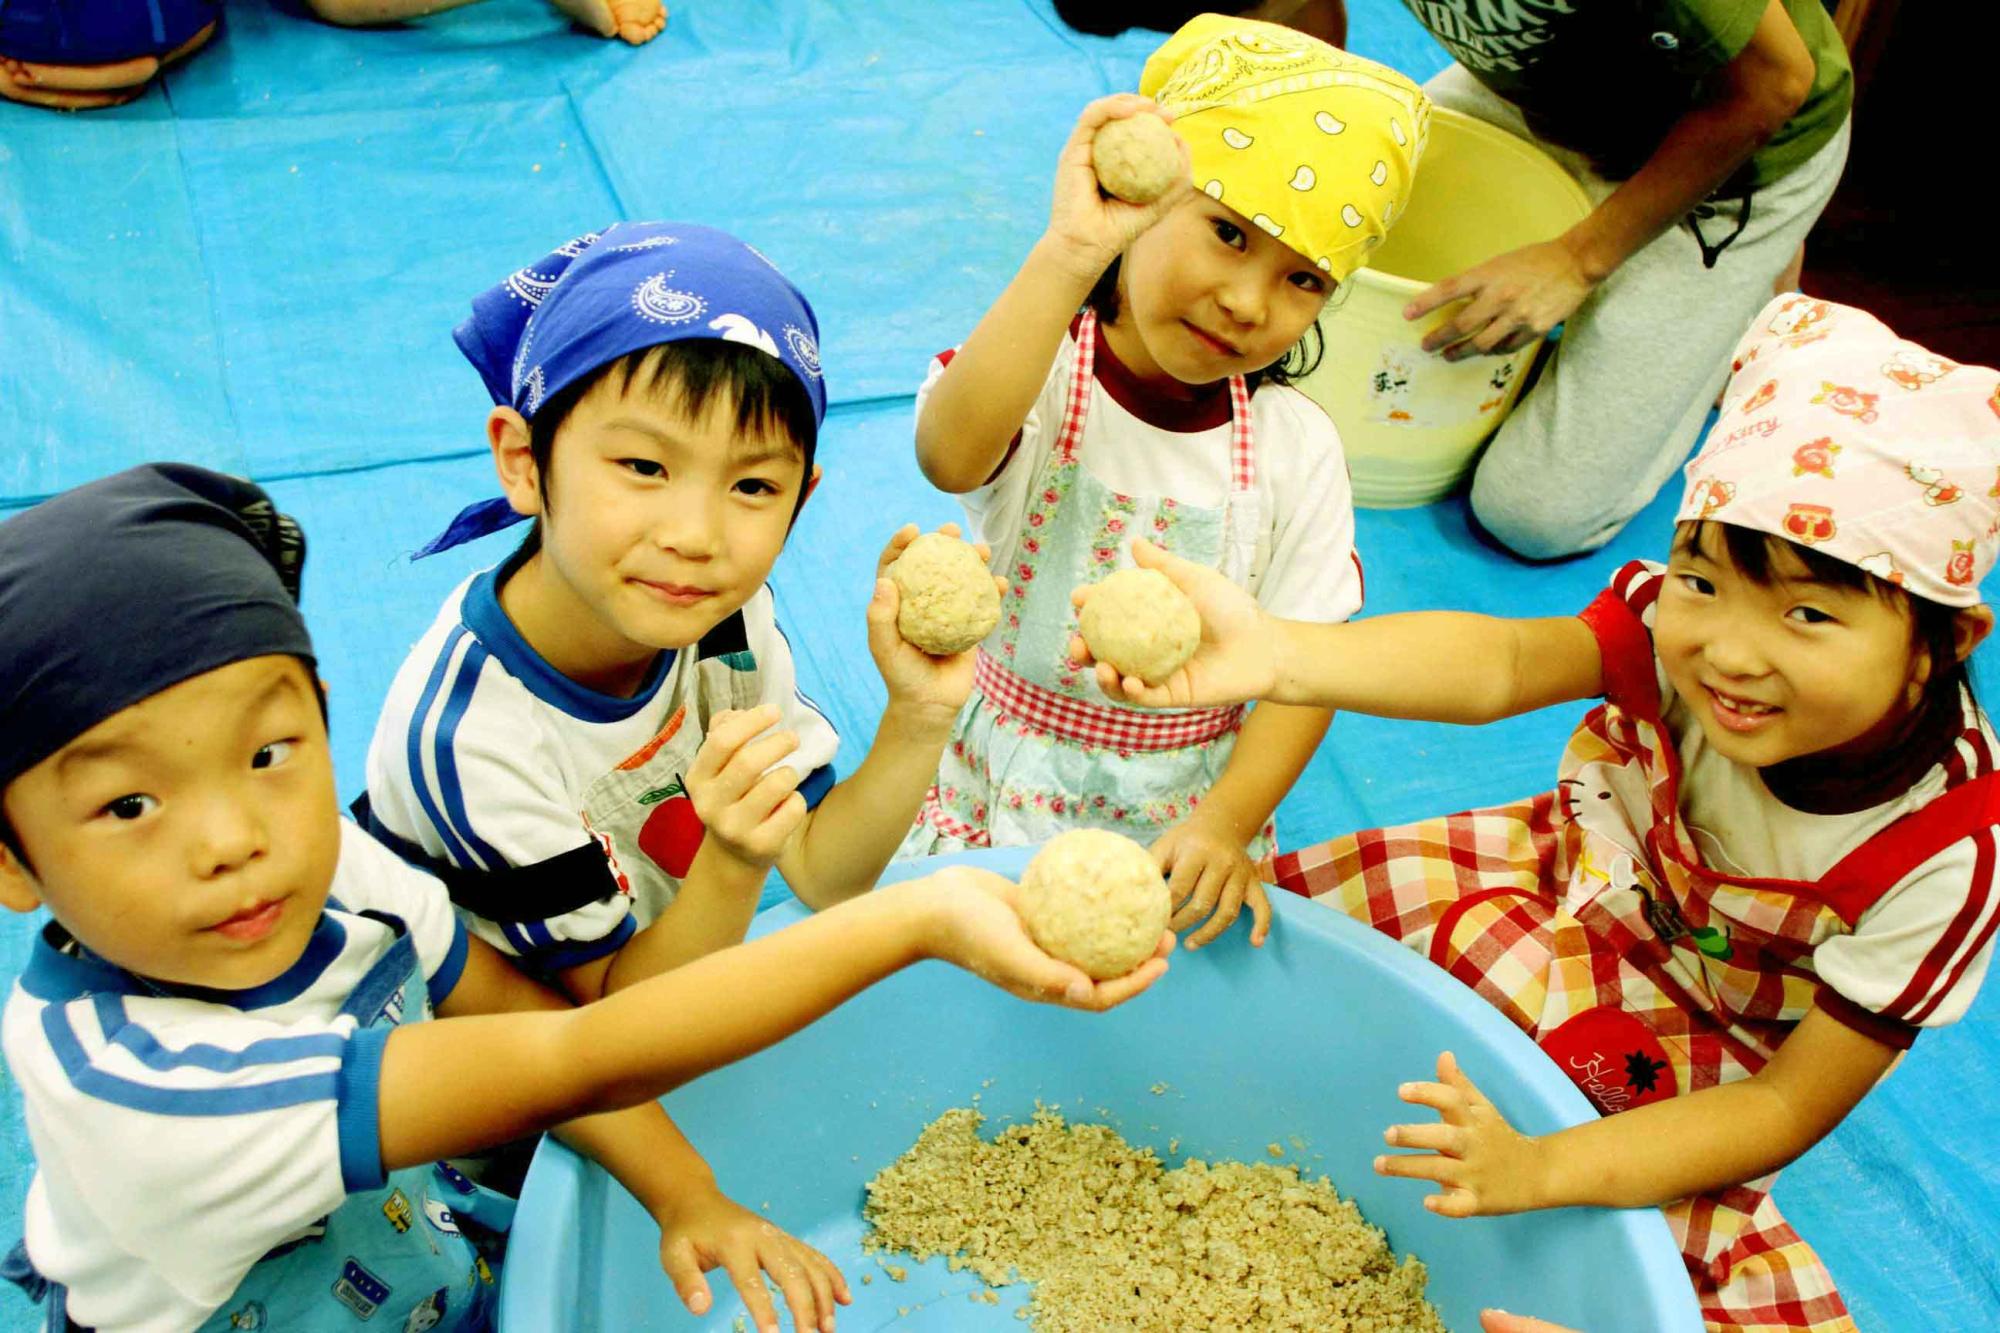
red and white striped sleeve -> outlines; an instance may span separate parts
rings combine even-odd
[[[2000,927],[2000,886],[1996,886],[1996,830],[1988,825],[1947,847],[1904,878],[1860,917],[1853,932],[1825,940],[1814,952],[1813,963],[1824,985],[1819,1006],[1850,1026],[1893,1044],[1907,1046],[1920,1028],[1945,1026],[1964,1017],[1990,966],[1996,929]]]
[[[1604,695],[1608,701],[1646,714],[1659,710],[1663,686],[1652,638],[1655,608],[1665,581],[1665,567],[1653,561],[1630,561],[1615,571],[1607,587],[1579,615],[1597,638],[1603,662]]]

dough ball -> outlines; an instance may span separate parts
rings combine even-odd
[[[906,640],[928,654],[943,656],[959,653],[981,642],[1000,620],[1000,599],[993,575],[971,545],[958,538],[933,531],[916,537],[887,571],[900,591],[899,631]]]
[[[1118,571],[1099,583],[1079,615],[1080,633],[1095,658],[1113,666],[1123,676],[1135,676],[1155,686],[1168,678],[1191,658],[1200,640],[1200,618],[1192,602],[1168,577],[1154,569],[1130,568]]]
[[[1019,910],[1033,940],[1050,955],[1077,966],[1099,981],[1126,975],[1154,954],[1170,916],[1169,889],[1153,857],[1144,846],[1116,832],[1080,828],[1055,837],[1030,861],[1020,881]]]
[[[1162,118],[1150,112],[1141,112],[1105,123],[1094,135],[1092,146],[1093,168],[1104,192],[1132,204],[1149,204],[1168,192],[1178,180],[1187,177],[1178,139]]]

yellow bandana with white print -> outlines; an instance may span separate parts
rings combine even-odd
[[[1188,22],[1147,60],[1138,90],[1174,116],[1173,129],[1190,146],[1194,184],[1299,253],[1339,282],[1361,267],[1404,207],[1427,134],[1430,103],[1418,86],[1399,72],[1279,25],[1207,13]]]

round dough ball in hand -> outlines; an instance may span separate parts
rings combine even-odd
[[[972,545],[947,534],[932,532],[915,537],[886,573],[900,591],[898,627],[903,638],[924,652],[936,656],[954,655],[977,644],[999,623],[1000,596],[993,576]]]
[[[1080,632],[1093,657],[1109,664],[1123,676],[1135,676],[1152,686],[1163,682],[1192,657],[1200,641],[1201,622],[1193,603],[1167,576],[1154,569],[1130,568],[1118,571],[1098,584],[1078,616]]]
[[[1046,953],[1081,968],[1096,981],[1125,976],[1154,954],[1171,915],[1168,887],[1151,853],[1144,846],[1118,833],[1095,829],[1080,829],[1061,834],[1045,845],[1031,860],[1023,873],[1017,898],[1019,912],[1032,938]]]
[[[1103,192],[1127,202],[1140,205],[1149,204],[1163,196],[1186,173],[1178,139],[1162,118],[1150,112],[1140,112],[1107,122],[1097,130],[1092,143],[1093,168]]]

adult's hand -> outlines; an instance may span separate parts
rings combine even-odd
[[[1422,345],[1425,351],[1443,351],[1449,361],[1477,354],[1509,354],[1535,343],[1570,316],[1598,285],[1566,242],[1560,239],[1511,250],[1430,286],[1404,307],[1405,320],[1416,320],[1449,303],[1464,298],[1466,305],[1427,334]]]

